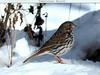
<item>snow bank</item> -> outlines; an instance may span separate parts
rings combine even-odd
[[[90,12],[77,19],[73,21],[77,26],[75,30],[75,43],[73,48],[67,55],[66,53],[66,58],[73,59],[80,59],[85,57],[85,51],[86,49],[90,49],[93,50],[94,48],[94,50],[98,48],[100,48],[100,10],[97,11],[91,12]]]

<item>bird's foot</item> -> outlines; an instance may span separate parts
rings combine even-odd
[[[65,64],[62,59],[58,56],[55,56],[55,58],[57,62],[57,63],[64,64]]]
[[[66,64],[62,61],[57,61],[57,63],[64,64]]]

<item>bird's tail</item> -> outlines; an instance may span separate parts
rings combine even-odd
[[[44,47],[40,48],[40,49],[33,53],[27,58],[22,62],[24,63],[26,62],[33,57],[39,56],[40,55],[49,53],[49,52],[52,46],[53,47],[56,45],[61,45],[59,44],[54,44]],[[62,44],[64,44],[63,42]]]
[[[22,62],[24,63],[26,62],[33,57],[40,56],[38,55],[46,54],[44,53],[48,51],[48,47],[44,47],[46,48],[41,48],[35,52],[33,53],[27,58]]]
[[[30,58],[37,56],[37,55],[36,51],[35,53],[33,53],[27,58],[23,61],[23,63],[27,62]]]

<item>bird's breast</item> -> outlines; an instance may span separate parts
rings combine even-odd
[[[65,38],[64,36],[62,42],[61,40],[59,44],[57,44],[52,48],[51,53],[53,53],[55,55],[61,55],[66,53],[69,52],[69,49],[70,51],[73,45],[74,41],[73,35],[68,36],[67,34]]]

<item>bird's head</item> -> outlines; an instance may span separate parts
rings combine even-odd
[[[69,21],[66,22],[63,23],[63,25],[62,23],[64,31],[73,31],[73,29],[77,26],[75,24]]]

